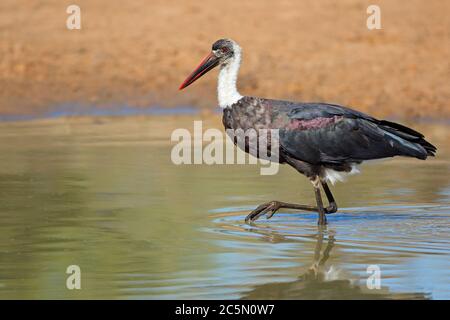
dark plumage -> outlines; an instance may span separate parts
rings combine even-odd
[[[322,168],[328,168],[339,171],[350,171],[352,164],[358,164],[365,160],[379,159],[396,156],[404,156],[413,157],[424,160],[429,156],[433,156],[437,149],[423,138],[422,134],[402,125],[384,120],[379,120],[360,112],[339,105],[320,103],[299,103],[250,97],[244,97],[236,103],[224,109],[223,118],[223,123],[226,129],[280,129],[280,163],[288,163],[309,177],[322,174]]]
[[[219,105],[223,108],[223,123],[226,129],[240,129],[244,130],[255,129],[257,134],[260,129],[277,129],[279,133],[279,162],[288,164],[309,178],[313,184],[317,206],[311,206],[272,201],[259,206],[247,216],[246,221],[254,221],[265,213],[269,219],[279,208],[287,208],[311,211],[317,211],[319,215],[319,224],[326,224],[325,214],[337,212],[337,205],[326,182],[333,182],[341,177],[341,173],[351,172],[355,166],[366,160],[378,159],[399,156],[414,157],[422,160],[435,155],[436,147],[426,141],[421,133],[397,123],[377,119],[352,109],[334,104],[318,103],[300,103],[243,96],[238,93],[236,87],[236,80],[241,58],[241,50],[237,43],[229,39],[220,39],[213,44],[211,53],[204,59],[200,65],[183,83],[179,89],[184,89],[214,67],[220,65],[218,88]],[[253,155],[258,156],[258,151],[246,140],[242,148]],[[326,208],[321,199],[320,185],[326,194],[329,204]]]

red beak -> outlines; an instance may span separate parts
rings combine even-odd
[[[204,58],[196,69],[186,78],[184,82],[180,85],[179,90],[181,90],[185,88],[194,82],[199,78],[215,67],[219,64],[219,58],[218,58],[212,53],[210,53]]]

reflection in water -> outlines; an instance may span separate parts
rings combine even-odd
[[[385,287],[370,290],[345,276],[346,273],[332,265],[326,265],[335,244],[335,232],[331,230],[326,226],[318,226],[317,239],[312,262],[300,275],[295,281],[283,283],[270,283],[257,286],[243,297],[243,299],[316,299],[320,300],[335,299],[427,299],[427,295],[420,293],[402,293],[396,294],[388,293],[389,289]],[[280,238],[283,236],[277,235],[270,235],[270,232],[253,229],[252,232],[258,232],[264,235],[265,238]],[[324,238],[326,236],[326,244],[323,250]],[[276,234],[276,231],[271,231]]]
[[[275,198],[306,204],[311,198],[310,184],[283,165],[276,176],[259,176],[259,166],[174,166],[170,160],[170,133],[173,128],[192,127],[192,119],[164,118],[136,118],[68,120],[0,124],[0,279],[0,298],[59,298],[63,299],[116,298],[160,299],[165,298],[208,299],[271,298],[370,298],[429,297],[433,299],[450,298],[450,155],[441,142],[438,157],[427,162],[403,160],[387,161],[374,166],[364,166],[362,174],[353,178],[351,183],[337,185],[333,190],[340,201],[341,212],[329,216],[329,229],[316,230],[317,214],[279,211],[271,220],[260,219],[253,227],[243,224],[244,216],[259,203]],[[365,290],[366,268],[372,264],[379,265],[382,272],[381,293]],[[66,268],[73,264],[79,265],[82,273],[81,290],[66,290]]]

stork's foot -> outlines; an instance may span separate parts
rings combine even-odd
[[[272,217],[276,211],[280,209],[282,206],[281,207],[281,202],[277,201],[271,201],[260,205],[254,210],[249,214],[247,216],[245,219],[246,224],[247,223],[252,222],[256,220],[263,215],[267,213],[266,219],[267,218],[268,219]]]
[[[318,211],[317,207],[305,205],[295,204],[278,201],[270,201],[259,206],[248,215],[245,220],[248,223],[252,222],[256,220],[263,215],[266,214],[266,218],[269,219],[281,208],[293,209],[309,211],[313,211],[317,212]]]
[[[266,214],[267,219],[271,218],[280,208],[294,209],[298,210],[307,211],[317,212],[319,214],[318,225],[326,225],[327,223],[326,214],[331,214],[337,212],[338,208],[336,203],[330,190],[326,182],[320,180],[318,176],[311,180],[312,184],[313,183],[315,194],[317,206],[303,205],[299,204],[287,203],[279,201],[271,201],[260,205],[248,215],[245,219],[245,223],[250,223],[256,220],[263,215]],[[324,207],[321,196],[320,189],[320,185],[322,185],[327,197],[329,205],[326,207]]]
[[[287,203],[279,201],[271,201],[260,205],[248,215],[245,219],[245,223],[250,223],[255,221],[265,214],[267,219],[270,219],[280,208],[292,209],[315,212],[319,213],[319,217],[318,224],[323,225],[327,224],[325,214],[331,214],[337,212],[337,207],[334,201],[328,207],[320,209],[319,207],[299,204]]]

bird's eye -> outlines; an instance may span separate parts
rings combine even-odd
[[[221,49],[222,53],[226,53],[230,50],[226,47],[224,47]]]

